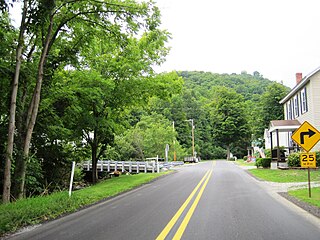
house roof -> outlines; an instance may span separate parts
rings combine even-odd
[[[291,98],[300,90],[309,82],[311,77],[320,71],[320,67],[319,67],[307,75],[291,90],[280,102],[280,104],[284,104],[286,102]]]
[[[277,130],[279,130],[281,132],[286,132],[293,131],[298,128],[299,128],[301,124],[300,123],[298,120],[272,120],[274,121],[270,121],[269,129],[269,133],[273,132]]]

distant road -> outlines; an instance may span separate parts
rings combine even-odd
[[[14,236],[9,239],[37,239],[56,240],[71,239],[79,240],[98,239],[109,240],[180,239],[206,239],[229,240],[233,239],[254,240],[264,239],[277,240],[312,240],[320,240],[320,220],[310,217],[310,221],[286,201],[280,197],[274,198],[271,193],[243,170],[230,162],[222,161],[216,162],[203,162],[198,164],[181,167],[177,173],[169,175],[154,182],[105,202],[57,220],[42,225],[30,231]]]

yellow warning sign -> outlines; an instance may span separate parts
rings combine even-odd
[[[314,127],[309,123],[306,120],[293,134],[291,138],[300,146],[307,152],[308,152],[317,144],[320,139],[320,132]]]
[[[301,168],[316,168],[316,153],[312,152],[314,153],[302,153],[300,154],[300,158]]]

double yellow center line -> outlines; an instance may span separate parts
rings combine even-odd
[[[206,172],[206,173],[195,188],[173,217],[159,235],[156,239],[157,240],[164,240],[178,220],[189,204],[192,199],[193,199],[194,195],[198,192],[198,193],[195,199],[180,225],[173,238],[172,239],[176,240],[181,238],[197,206],[209,180],[212,174],[212,169],[211,169]],[[214,166],[215,162],[214,161],[212,166]],[[201,186],[201,188],[199,192],[198,191]]]

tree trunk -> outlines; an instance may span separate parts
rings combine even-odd
[[[97,154],[96,156],[97,150],[97,148],[94,143],[92,146],[92,180],[93,184],[96,184],[97,182],[98,177],[97,168]]]
[[[227,148],[227,160],[230,160],[230,145],[228,145]]]
[[[96,184],[98,179],[97,164],[98,159],[97,156],[98,145],[97,141],[96,130],[94,130],[94,134],[91,147],[92,147],[92,180],[93,184]]]
[[[8,131],[8,139],[6,153],[5,164],[4,175],[3,192],[2,199],[3,203],[7,203],[10,201],[11,191],[11,167],[13,155],[14,137],[15,128],[16,106],[18,87],[20,73],[22,58],[22,53],[24,42],[25,23],[27,7],[27,0],[24,0],[24,2],[21,22],[18,43],[16,51],[16,65],[12,88],[9,118]]]
[[[14,192],[15,192],[15,197],[18,199],[22,198],[24,193],[26,172],[26,160],[28,159],[33,130],[34,128],[38,112],[40,101],[41,90],[43,79],[44,71],[44,67],[49,49],[49,44],[51,40],[52,31],[53,23],[53,16],[51,16],[47,34],[45,42],[42,51],[39,63],[38,68],[37,80],[32,99],[30,103],[27,117],[26,122],[26,131],[23,148],[23,154],[22,158],[18,159],[20,163],[16,162],[19,167],[15,169],[15,174],[16,180]]]

